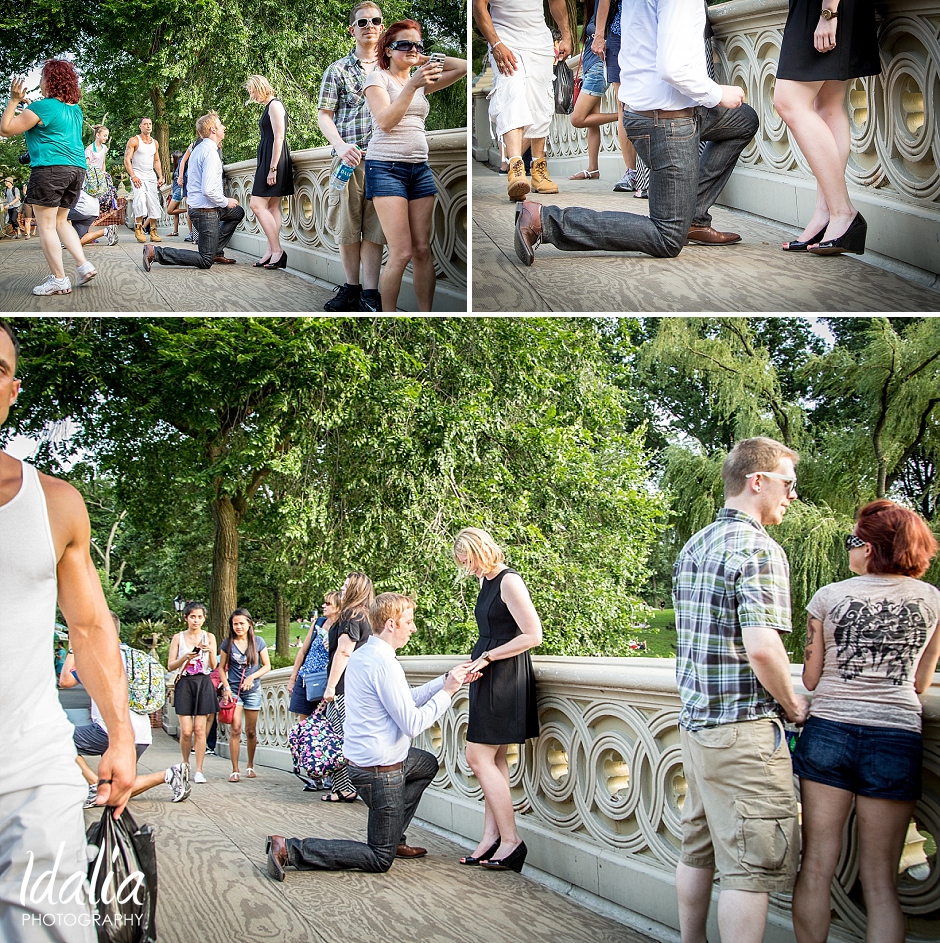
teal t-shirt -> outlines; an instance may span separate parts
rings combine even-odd
[[[40,116],[40,122],[25,132],[26,144],[31,158],[30,167],[70,165],[86,168],[86,161],[82,141],[83,113],[80,106],[67,104],[56,98],[51,97],[34,102],[28,108]]]

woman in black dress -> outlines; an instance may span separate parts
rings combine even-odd
[[[251,75],[245,85],[251,100],[265,106],[258,126],[261,134],[257,155],[257,167],[250,200],[250,206],[265,234],[268,245],[266,254],[253,265],[270,269],[285,268],[287,257],[280,244],[281,212],[281,199],[294,193],[292,161],[286,137],[287,117],[285,108],[264,76]]]
[[[848,81],[858,77],[876,75],[881,71],[873,0],[791,0],[780,53],[774,99],[775,108],[789,128],[817,179],[817,196],[814,214],[797,240],[783,244],[785,251],[808,251],[821,255],[864,252],[867,223],[851,202],[845,182],[845,172],[850,152],[851,132],[845,101]]]
[[[482,678],[470,685],[466,759],[481,786],[485,801],[484,833],[472,855],[459,860],[464,865],[480,865],[492,869],[521,871],[527,850],[516,828],[506,755],[509,744],[521,743],[539,733],[534,673],[529,650],[542,642],[542,625],[521,575],[505,566],[503,552],[487,532],[469,527],[458,534],[454,546],[454,557],[460,569],[479,578],[481,587],[474,612],[481,635],[473,649],[471,671],[482,670]]]

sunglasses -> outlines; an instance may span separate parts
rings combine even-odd
[[[359,28],[363,29],[370,25],[375,26],[381,26],[383,23],[383,18],[379,16],[380,17],[364,18],[358,18],[355,25]]]
[[[848,553],[851,549],[863,547],[867,545],[866,541],[862,540],[854,534],[847,534],[844,539],[845,549]]]
[[[388,48],[397,51],[408,52],[415,50],[420,54],[424,54],[425,50],[423,43],[411,41],[399,40],[389,44]]]
[[[796,490],[797,480],[795,477],[789,477],[778,473],[770,472],[760,471],[750,473],[745,476],[746,480],[758,475],[783,481],[787,487],[787,496],[792,499],[798,495]]]

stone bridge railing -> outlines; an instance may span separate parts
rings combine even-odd
[[[674,873],[680,847],[680,816],[686,790],[677,727],[679,704],[671,659],[574,658],[536,657],[541,737],[510,751],[511,783],[521,831],[530,850],[527,863],[571,886],[583,901],[600,898],[668,928],[678,928]],[[940,836],[940,675],[925,700],[924,795],[915,812],[916,831],[910,832],[899,882],[910,942],[940,939],[940,876],[935,839]],[[468,700],[464,689],[440,721],[415,742],[440,758],[441,770],[418,809],[420,818],[475,842],[483,831],[482,793],[464,758]],[[290,770],[287,736],[291,723],[286,686],[290,671],[286,669],[270,673],[263,681],[264,700],[258,728],[258,762]],[[861,941],[864,937],[864,909],[858,884],[858,844],[851,821],[833,892],[833,941]],[[402,659],[411,684],[421,684],[459,662],[457,656],[421,656]],[[766,941],[793,943],[788,895],[773,895]],[[176,722],[169,710],[166,724],[171,728]],[[710,937],[718,939],[717,926],[710,927]],[[226,753],[224,728],[219,742]]]
[[[851,198],[869,222],[868,246],[871,250],[940,275],[940,2],[936,0],[879,0],[878,7],[882,75],[852,81],[846,95],[853,139],[848,175]],[[719,83],[742,85],[760,118],[760,130],[745,151],[719,202],[801,229],[813,213],[816,185],[802,154],[773,106],[773,93],[788,0],[733,0],[709,8],[716,39],[714,45]],[[586,159],[586,130],[574,128],[566,116],[555,115],[551,126],[548,151],[556,180],[584,166]],[[474,157],[478,160],[498,160],[485,117],[489,77],[486,73],[474,87]],[[614,124],[602,126],[601,165],[603,178],[617,179],[623,170]],[[603,111],[616,111],[611,89],[602,101]]]
[[[439,190],[434,211],[431,246],[438,281],[435,296],[435,311],[467,311],[467,171],[466,167],[467,133],[461,129],[429,132],[428,137],[430,154],[429,161]],[[336,244],[326,225],[326,203],[330,182],[330,147],[322,147],[291,152],[295,168],[295,195],[282,201],[282,243],[288,251],[290,267],[333,284],[343,284],[344,278]],[[232,240],[232,247],[262,256],[266,241],[248,203],[257,163],[251,160],[226,165],[225,171],[232,195],[245,209],[247,215]],[[416,310],[410,264],[406,271],[399,303],[405,310]]]

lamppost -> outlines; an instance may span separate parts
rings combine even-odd
[[[173,601],[175,610],[177,614],[178,619],[182,620],[182,614],[186,605],[186,600],[181,594],[177,594]]]

